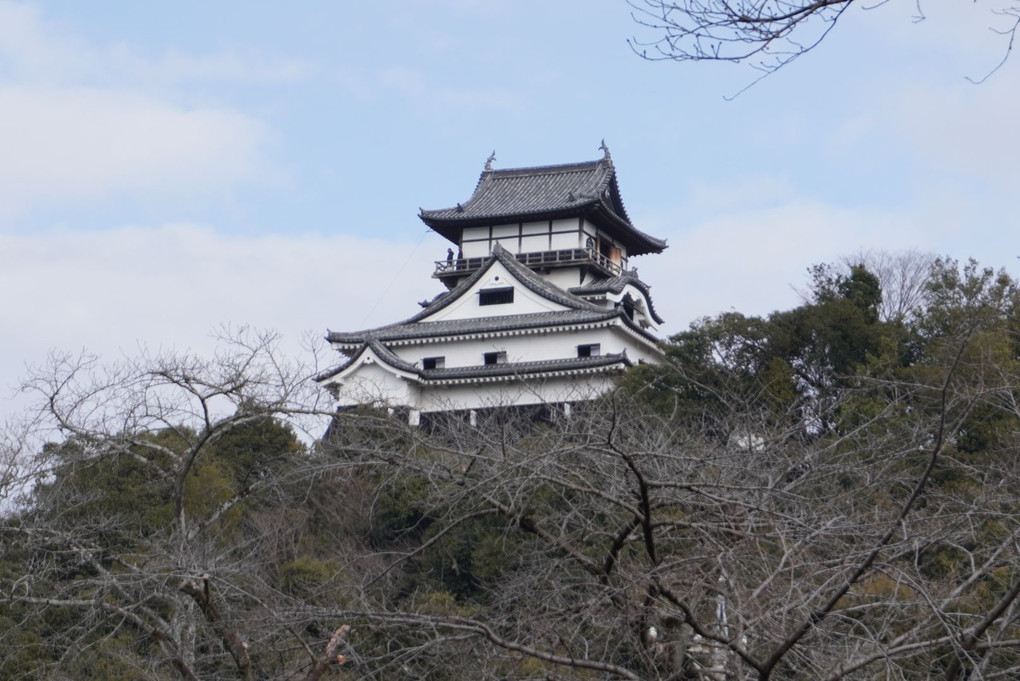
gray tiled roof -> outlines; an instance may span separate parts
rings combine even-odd
[[[512,254],[498,243],[494,246],[492,256],[504,265],[521,283],[534,292],[548,299],[569,307],[577,309],[601,309],[588,301],[565,290],[553,284],[523,264]],[[486,270],[491,264],[487,263],[482,269]]]
[[[559,165],[483,171],[473,194],[466,202],[451,208],[421,211],[421,220],[449,240],[459,243],[461,231],[466,226],[504,223],[578,216],[585,216],[625,244],[631,255],[662,252],[667,242],[637,230],[631,223],[621,199],[613,164],[608,155],[599,161]]]
[[[385,362],[389,365],[413,374],[420,374],[420,368],[403,360],[376,339],[371,338],[366,341],[344,362],[315,376],[314,381],[321,382],[338,374],[358,360],[364,352],[370,348]]]
[[[387,342],[417,338],[431,338],[478,333],[592,323],[607,320],[618,316],[618,311],[602,309],[591,310],[587,309],[461,319],[426,322],[406,322],[364,331],[346,332],[330,332],[327,337],[330,342],[353,345],[375,340]]]
[[[357,360],[370,347],[382,361],[395,368],[414,374],[423,382],[435,382],[478,378],[527,377],[545,374],[564,372],[587,371],[599,369],[623,368],[632,365],[625,352],[598,356],[472,366],[426,370],[404,361],[378,341],[373,339],[364,345],[346,362],[317,376],[316,381],[322,381],[337,375]]]
[[[487,365],[428,370],[420,371],[421,377],[427,381],[451,380],[469,378],[512,376],[533,376],[537,374],[585,370],[617,366],[621,368],[632,365],[625,352],[598,356]]]
[[[628,270],[619,275],[598,278],[586,284],[569,288],[569,291],[579,296],[610,292],[616,293],[620,293],[627,284],[644,285],[633,272],[632,270]]]
[[[328,332],[327,341],[358,345],[369,338],[392,340],[421,336],[429,337],[515,328],[532,328],[536,326],[554,326],[563,323],[581,323],[611,318],[613,313],[566,291],[550,283],[522,264],[498,243],[485,264],[447,293],[436,297],[418,313],[405,321],[373,329],[349,332]],[[571,314],[563,312],[539,313],[524,315],[511,315],[439,322],[424,322],[420,321],[447,307],[467,293],[498,260],[524,286],[545,298],[569,308],[571,312],[588,314]]]
[[[620,294],[628,284],[632,285],[643,293],[649,305],[649,311],[653,319],[660,324],[665,323],[655,310],[650,293],[650,287],[638,278],[635,270],[629,270],[619,275],[595,280],[584,285],[570,288],[569,292],[578,296],[598,295],[611,292],[615,294]]]
[[[445,295],[438,297],[422,310],[405,321],[373,329],[348,332],[327,332],[328,342],[353,346],[375,339],[385,342],[418,338],[426,338],[521,329],[527,329],[599,322],[618,317],[633,330],[654,343],[656,338],[629,320],[622,310],[610,310],[590,302],[552,284],[522,264],[498,243],[486,263]],[[500,262],[520,283],[534,292],[569,309],[561,311],[438,321],[421,321],[448,306],[463,296],[480,280],[496,261]]]
[[[508,251],[497,244],[492,254],[481,268],[463,280],[454,289],[430,301],[421,312],[402,322],[372,329],[349,332],[327,332],[329,342],[356,348],[349,360],[317,376],[316,380],[323,381],[341,372],[370,348],[389,365],[433,380],[492,375],[492,376],[572,370],[608,366],[622,362],[629,363],[625,355],[605,355],[597,357],[431,370],[427,372],[403,360],[389,349],[385,344],[420,338],[424,339],[475,334],[593,324],[618,320],[635,333],[653,343],[658,342],[655,337],[628,318],[621,309],[607,309],[553,285],[521,263]],[[465,295],[498,260],[522,285],[542,296],[563,305],[568,310],[435,321],[422,321]],[[468,372],[463,377],[457,372]]]

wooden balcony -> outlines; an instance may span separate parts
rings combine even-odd
[[[622,264],[614,262],[604,255],[593,249],[584,249],[578,248],[522,253],[515,254],[518,261],[536,271],[567,267],[589,267],[609,276],[620,275],[624,269]],[[436,261],[436,267],[433,277],[441,280],[449,286],[453,285],[458,278],[472,274],[482,266],[488,257],[479,257],[475,258],[464,258]]]

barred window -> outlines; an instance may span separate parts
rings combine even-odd
[[[491,365],[504,364],[507,360],[507,356],[505,351],[499,351],[495,352],[483,353],[484,365]]]
[[[499,288],[490,288],[479,291],[479,305],[485,306],[490,305],[508,304],[514,302],[514,291],[513,287],[503,287]]]

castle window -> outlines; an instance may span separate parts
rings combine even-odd
[[[579,358],[584,357],[596,357],[600,355],[600,344],[594,344],[577,345],[577,355]]]
[[[490,305],[508,304],[514,302],[514,291],[513,287],[502,287],[500,288],[494,288],[484,289],[479,291],[479,305],[483,306]]]
[[[445,368],[445,357],[439,356],[441,357],[428,357],[422,359],[422,366],[424,370],[440,369]]]
[[[484,365],[490,365],[505,364],[507,360],[506,351],[499,351],[497,352],[492,352],[484,353],[483,355]]]

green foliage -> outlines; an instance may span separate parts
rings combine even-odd
[[[476,598],[480,596],[486,583],[493,583],[516,564],[514,554],[523,538],[507,531],[505,519],[489,516],[464,521],[438,539],[424,552],[421,565],[427,580],[459,598]],[[435,529],[425,533],[424,540],[431,539]]]
[[[803,621],[813,628],[771,671],[771,678],[814,679],[847,662],[845,651],[876,659],[846,678],[877,678],[887,661],[902,678],[926,678],[948,667],[956,645],[1006,595],[1020,573],[1015,554],[1020,488],[1016,458],[1020,372],[1016,284],[1002,273],[939,260],[926,290],[925,307],[903,322],[880,320],[881,282],[863,267],[814,269],[811,297],[802,306],[760,318],[730,312],[700,321],[665,344],[666,364],[637,366],[624,377],[619,393],[575,409],[571,419],[536,424],[515,410],[485,415],[476,428],[455,419],[414,431],[379,410],[354,410],[335,419],[330,440],[306,453],[289,428],[241,409],[237,424],[210,437],[181,427],[102,440],[79,438],[48,447],[55,475],[35,490],[34,508],[5,524],[0,584],[15,597],[0,604],[0,678],[178,678],[152,630],[95,604],[129,604],[194,632],[193,654],[200,679],[238,676],[216,628],[181,590],[182,579],[201,579],[224,618],[247,642],[261,679],[293,678],[341,624],[351,624],[352,662],[332,667],[325,679],[610,678],[610,671],[574,669],[527,654],[532,648],[570,660],[601,661],[647,679],[681,678],[714,654],[687,621],[720,632],[719,608],[730,609],[729,633],[754,659],[763,660]],[[868,556],[875,557],[828,615],[818,610]],[[1002,642],[1020,639],[1016,623],[1003,618],[995,623]],[[1011,643],[983,658],[1010,670]],[[501,649],[474,626],[523,645]],[[905,518],[897,516],[916,492],[916,503]],[[183,522],[172,497],[180,487]],[[49,593],[61,594],[64,603],[45,603]],[[660,633],[658,642],[648,640],[649,624]],[[905,635],[909,645],[884,649]]]
[[[322,602],[325,597],[322,591],[330,586],[336,588],[343,583],[344,575],[341,567],[337,561],[320,559],[307,556],[300,556],[281,565],[280,569],[279,586],[283,592],[293,597],[312,603]]]
[[[137,637],[127,629],[122,629],[107,636],[82,646],[82,649],[66,667],[68,678],[101,681],[137,681],[140,677],[155,680],[174,678],[169,670],[155,671],[150,656],[153,651],[144,646],[139,649]]]
[[[0,656],[0,678],[33,680],[44,678],[39,666],[51,660],[49,644],[41,632],[25,629],[17,622],[23,618],[16,619],[6,615],[0,615],[0,647],[4,654]]]
[[[247,488],[263,477],[279,472],[303,452],[304,448],[289,426],[269,417],[265,417],[228,430],[213,442],[209,457],[221,464],[224,472],[228,472],[233,479],[233,489],[237,491]]]
[[[38,486],[35,491],[38,510],[49,514],[63,527],[78,527],[85,536],[95,532],[96,539],[112,549],[127,550],[144,540],[169,528],[173,514],[171,495],[172,482],[165,469],[166,458],[145,448],[127,446],[125,451],[93,452],[72,440],[59,448],[60,465],[56,468],[53,480]],[[157,434],[148,439],[157,444],[171,438]]]
[[[818,305],[841,301],[848,302],[860,311],[871,322],[877,321],[879,308],[882,302],[882,292],[880,279],[862,264],[851,265],[849,274],[840,273],[832,264],[817,264],[808,269],[813,283],[811,289],[813,302]]]
[[[732,434],[725,426],[734,410],[759,409],[755,427],[782,430],[804,429],[816,435],[849,423],[857,417],[839,413],[843,397],[856,385],[854,376],[874,368],[903,367],[908,361],[908,335],[902,324],[879,321],[878,310],[882,300],[879,279],[861,265],[853,266],[847,276],[826,265],[813,268],[812,300],[792,310],[772,313],[768,318],[747,317],[733,312],[696,322],[690,330],[673,336],[665,346],[668,363],[663,367],[644,367],[630,375],[622,384],[627,393],[638,396],[660,413],[670,413],[683,423],[700,424],[724,439]]]
[[[421,536],[429,523],[426,491],[428,487],[427,481],[417,476],[409,474],[394,476],[379,492],[374,508],[372,536],[375,542],[382,544],[394,541]]]
[[[98,679],[176,678],[171,668],[154,665],[160,647],[152,629],[137,628],[133,619],[98,617],[83,630],[81,605],[106,599],[115,604],[124,592],[110,587],[122,576],[130,586],[135,573],[154,580],[141,605],[169,619],[180,605],[178,565],[166,565],[181,538],[174,496],[178,479],[182,484],[182,508],[189,530],[211,520],[209,536],[197,545],[205,555],[229,555],[240,545],[258,506],[247,503],[255,486],[293,463],[304,449],[289,428],[269,418],[246,420],[212,439],[182,427],[132,435],[115,433],[104,439],[73,437],[62,443],[46,445],[44,456],[54,462],[53,475],[33,489],[33,504],[22,517],[7,518],[3,558],[0,562],[0,584],[33,584],[32,592],[22,585],[17,592],[37,600],[0,606],[0,618],[14,625],[10,635],[0,634],[0,678],[32,678],[51,666],[67,678]],[[310,597],[330,581],[323,573],[341,574],[337,566],[311,558],[287,564],[283,571],[286,590]],[[56,593],[70,603],[42,607],[27,605]],[[61,647],[73,645],[81,649],[76,656],[65,656]],[[231,499],[240,502],[221,513]],[[190,468],[181,466],[193,456]]]

